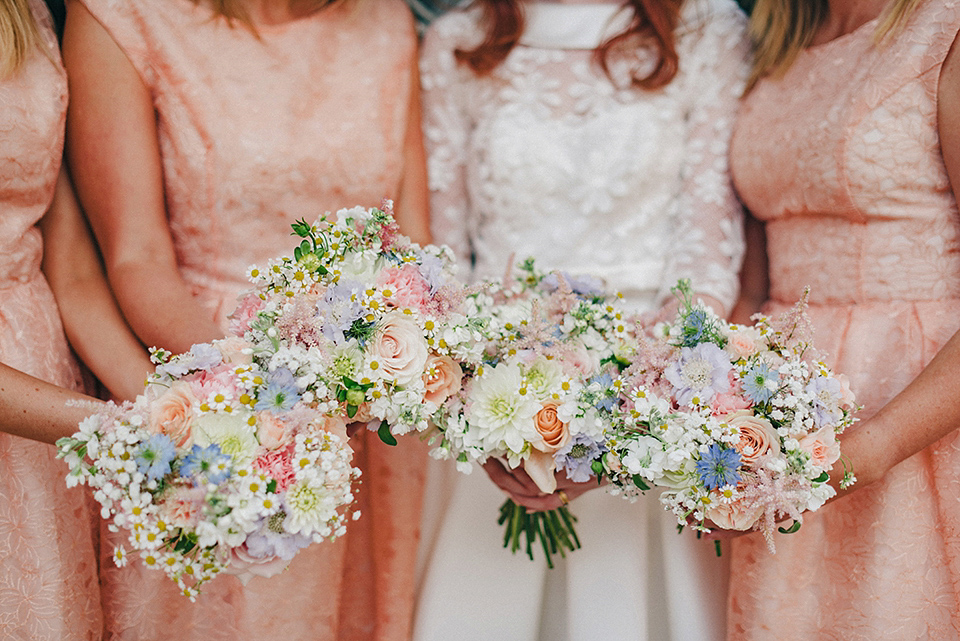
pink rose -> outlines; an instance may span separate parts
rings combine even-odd
[[[720,529],[743,531],[751,529],[761,516],[764,509],[760,506],[747,507],[745,500],[741,499],[728,504],[721,503],[705,510],[705,516]]]
[[[752,327],[744,327],[737,329],[732,329],[726,332],[727,343],[725,350],[736,359],[745,358],[755,353],[761,345],[762,338],[757,330]]]
[[[428,353],[427,345],[420,329],[415,322],[400,312],[392,312],[385,317],[373,345],[374,354],[379,357],[384,371],[402,386],[423,375]]]
[[[244,365],[249,365],[252,361],[252,351],[243,352],[252,348],[252,344],[240,337],[233,336],[218,340],[215,344],[221,353],[224,362],[233,366]]]
[[[285,448],[273,450],[265,453],[254,460],[253,467],[273,479],[277,481],[277,492],[282,492],[295,482],[295,472],[292,463],[292,459],[294,455],[294,449],[292,445]]]
[[[463,376],[463,371],[459,364],[448,356],[431,354],[427,360],[423,377],[426,390],[425,399],[430,402],[440,405],[450,396],[460,390]]]
[[[265,577],[271,577],[285,570],[291,561],[285,560],[277,556],[270,556],[263,558],[258,558],[251,556],[244,545],[232,549],[224,572],[235,575],[244,586],[255,576]]]
[[[819,430],[802,438],[799,442],[800,448],[810,454],[812,464],[825,470],[829,470],[840,457],[840,448],[834,429],[830,426],[825,426]]]
[[[377,284],[381,291],[388,288],[392,295],[386,299],[387,303],[397,308],[411,308],[419,310],[425,309],[431,297],[429,285],[423,277],[418,267],[414,265],[407,264],[399,267],[393,267],[382,270],[378,276]]]
[[[778,450],[780,442],[779,436],[769,421],[761,417],[754,416],[752,412],[745,410],[741,410],[728,415],[724,418],[728,425],[739,429],[739,442],[734,445],[741,456],[743,463],[755,468],[757,464],[770,450]]]
[[[260,445],[269,450],[274,450],[288,444],[291,439],[289,426],[280,418],[268,411],[265,411],[257,413],[257,437]]]
[[[149,407],[148,429],[154,433],[167,435],[178,448],[189,448],[192,444],[192,424],[194,416],[194,408],[198,402],[189,384],[177,381],[173,383],[169,389],[161,396],[154,400]]]
[[[228,317],[230,321],[228,329],[231,333],[242,336],[249,330],[251,322],[256,318],[257,314],[264,306],[264,302],[256,292],[249,292],[240,299],[237,307]]]
[[[590,376],[600,368],[600,360],[596,352],[589,350],[581,341],[576,341],[571,347],[569,352],[564,355],[563,361],[574,368],[580,373],[585,376]]]
[[[161,518],[170,526],[189,529],[195,527],[199,522],[203,510],[206,493],[205,489],[189,486],[176,486],[164,494],[159,504]]]
[[[189,378],[188,382],[196,398],[202,401],[207,401],[211,394],[215,395],[221,393],[232,398],[236,398],[240,395],[237,386],[237,381],[233,366],[229,364],[221,364],[211,369],[198,371]]]

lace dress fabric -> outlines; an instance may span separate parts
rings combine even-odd
[[[602,277],[638,311],[654,310],[680,275],[693,279],[695,289],[729,305],[735,297],[742,249],[741,210],[729,180],[726,152],[746,68],[747,46],[742,12],[726,0],[688,1],[676,36],[681,70],[666,88],[649,92],[627,88],[630,67],[650,68],[652,53],[645,48],[613,65],[614,83],[592,62],[593,48],[624,25],[618,4],[525,4],[527,24],[522,41],[493,73],[481,78],[455,60],[454,50],[477,45],[484,35],[477,9],[446,14],[430,26],[420,58],[434,239],[451,245],[473,279],[502,276],[510,261],[534,256],[540,266]],[[431,463],[415,633],[417,641],[448,639],[595,639],[599,629],[612,639],[717,639],[723,634],[723,565],[694,537],[678,537],[672,519],[651,496],[633,505],[600,492],[589,493],[573,503],[583,546],[550,572],[540,557],[534,563],[504,550],[495,514],[505,497],[480,471],[463,478],[446,462]]]
[[[928,0],[921,3],[904,31],[885,47],[873,46],[874,21],[829,43],[806,49],[781,81],[763,80],[747,98],[733,139],[731,164],[738,189],[749,209],[766,222],[771,284],[770,313],[788,308],[809,284],[816,344],[836,369],[847,374],[867,418],[903,389],[960,327],[960,218],[941,155],[937,127],[937,92],[941,65],[960,28],[960,1]],[[777,555],[768,554],[761,536],[753,535],[735,541],[729,617],[731,639],[769,639],[788,630],[791,639],[861,640],[960,639],[960,443],[954,433],[895,467],[883,480],[806,517],[799,533],[777,539]]]
[[[42,240],[36,224],[50,206],[61,163],[67,94],[66,79],[49,15],[41,0],[29,2],[51,57],[34,50],[16,76],[0,81],[0,362],[57,385],[80,390],[82,377],[66,342],[54,299],[40,270]],[[96,555],[86,494],[80,488],[66,489],[66,467],[55,458],[56,447],[0,433],[0,638],[53,641],[97,638],[101,625]]]
[[[182,0],[81,0],[122,48],[151,93],[156,111],[170,227],[182,275],[220,323],[233,310],[238,293],[247,288],[246,268],[292,250],[290,223],[299,218],[313,220],[325,212],[356,205],[377,206],[384,197],[396,197],[403,171],[402,154],[416,44],[413,17],[401,0],[348,3],[278,26],[258,26],[259,40],[249,29],[215,18],[205,4]],[[401,639],[407,636],[411,618],[413,573],[422,487],[424,453],[417,442],[390,449],[375,440],[358,445],[355,460],[364,471],[357,498],[363,515],[339,541],[310,547],[299,554],[285,573],[268,579],[255,578],[245,588],[232,576],[221,576],[192,605],[161,572],[147,571],[136,560],[119,570],[106,558],[102,570],[107,637],[111,639]]]

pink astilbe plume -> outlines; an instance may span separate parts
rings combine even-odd
[[[316,295],[295,297],[282,315],[276,321],[276,328],[280,336],[293,342],[310,347],[317,347],[329,344],[328,340],[323,336],[317,315],[316,302]]]
[[[796,506],[804,503],[810,491],[810,482],[792,475],[774,474],[768,470],[762,468],[753,473],[744,473],[744,480],[750,479],[743,489],[744,502],[749,506],[762,508],[763,513],[754,528],[762,532],[770,552],[775,553],[774,533],[777,528],[777,520],[788,517],[802,522],[801,512]]]

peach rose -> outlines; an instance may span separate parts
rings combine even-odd
[[[725,420],[729,426],[739,428],[740,440],[735,446],[740,454],[744,464],[754,467],[761,458],[771,450],[779,447],[780,439],[770,422],[760,417],[754,416],[750,410],[741,410],[727,415]]]
[[[175,527],[186,528],[192,528],[196,526],[202,514],[207,490],[203,488],[197,488],[190,486],[177,486],[164,494],[163,499],[159,502],[160,514],[165,522]]]
[[[743,499],[727,504],[719,504],[706,510],[704,515],[720,529],[743,531],[751,529],[761,516],[763,512],[762,506],[747,507]]]
[[[253,578],[257,576],[264,577],[271,577],[285,570],[290,563],[290,560],[285,560],[278,556],[270,556],[263,558],[255,558],[249,553],[244,545],[231,549],[228,564],[224,572],[235,575],[244,586]]]
[[[224,362],[234,366],[241,365],[249,365],[252,361],[252,351],[244,354],[244,350],[252,348],[252,344],[240,337],[232,336],[220,340],[215,343],[223,358]]]
[[[412,381],[423,373],[428,353],[427,345],[421,331],[415,322],[407,317],[401,312],[392,312],[385,317],[373,346],[374,354],[380,358],[384,371],[402,385]]]
[[[288,444],[290,440],[288,436],[288,427],[286,423],[271,412],[267,411],[257,412],[257,438],[261,446],[269,450],[273,450]]]
[[[566,423],[562,422],[558,416],[557,409],[560,404],[557,400],[548,400],[543,403],[541,408],[534,417],[535,428],[541,440],[532,444],[535,448],[543,452],[555,452],[567,444],[570,438],[570,434]]]
[[[425,399],[430,402],[440,405],[449,397],[461,389],[463,371],[459,364],[448,356],[432,354],[427,358],[426,369],[423,378],[426,390]]]
[[[744,327],[726,332],[726,337],[728,341],[725,349],[730,355],[736,358],[745,358],[756,352],[760,344],[761,338],[760,334],[755,328],[749,327]]]
[[[311,426],[338,436],[345,442],[347,441],[347,426],[348,420],[338,416],[323,415],[311,422]],[[369,409],[366,403],[359,407],[369,416]],[[350,422],[360,420],[355,417]],[[367,418],[365,422],[369,422],[371,419]],[[359,410],[357,416],[361,416]]]
[[[840,373],[835,375],[836,379],[840,382],[842,390],[842,398],[841,407],[849,411],[853,409],[856,405],[854,392],[850,388],[850,382],[848,377],[844,374]]]
[[[194,417],[193,409],[198,402],[189,384],[181,382],[174,382],[166,392],[151,403],[149,410],[148,429],[154,433],[167,435],[177,447],[184,448],[189,447],[193,444],[192,431],[192,425]]]
[[[840,456],[840,446],[836,439],[836,434],[832,427],[826,426],[817,431],[802,438],[799,442],[800,448],[810,454],[812,464],[825,470],[830,469]]]

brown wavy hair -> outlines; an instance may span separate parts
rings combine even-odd
[[[631,71],[631,85],[638,88],[652,90],[665,86],[676,76],[679,66],[679,59],[675,44],[674,32],[678,24],[683,0],[625,0],[622,5],[622,10],[631,11],[632,16],[629,25],[621,32],[612,36],[598,46],[594,51],[595,62],[610,76],[610,61],[617,50],[631,45],[636,38],[653,45],[658,61],[650,73],[642,76],[637,70]],[[455,54],[458,61],[467,65],[478,75],[487,75],[499,66],[518,43],[523,33],[525,25],[522,0],[476,0],[483,10],[483,20],[486,30],[483,42],[474,49],[456,49]]]

